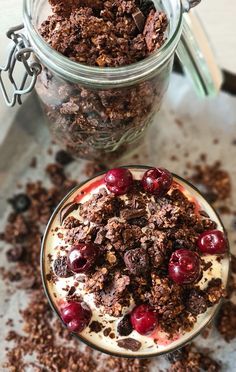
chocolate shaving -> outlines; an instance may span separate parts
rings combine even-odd
[[[120,215],[120,217],[124,218],[126,220],[130,220],[136,218],[142,217],[146,215],[146,211],[143,207],[143,209],[138,209],[134,210],[128,209],[121,210]]]
[[[121,339],[117,341],[118,346],[125,349],[133,351],[138,351],[141,347],[141,342],[138,341],[132,338],[124,338],[126,339]]]
[[[69,215],[69,214],[78,209],[79,204],[74,202],[70,202],[68,203],[61,209],[60,214],[60,224],[62,225],[64,221]]]

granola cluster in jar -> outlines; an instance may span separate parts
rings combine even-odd
[[[43,66],[43,70],[38,80],[36,89],[41,99],[50,123],[51,130],[60,144],[75,156],[93,159],[115,158],[127,150],[127,145],[137,142],[152,119],[154,114],[159,110],[160,104],[167,87],[167,82],[172,64],[171,60],[158,70],[157,74],[137,83],[120,87],[115,85],[99,87],[72,82],[61,78]],[[72,61],[89,66],[95,66],[103,69],[127,66],[145,59],[160,48],[166,40],[168,23],[167,16],[161,11],[156,10],[152,1],[125,1],[121,0],[109,1],[93,1],[87,0],[60,2],[51,0],[52,14],[42,24],[39,30],[41,35],[51,47]]]

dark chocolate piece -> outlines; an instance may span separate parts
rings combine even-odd
[[[120,214],[120,218],[121,217],[128,221],[133,219],[142,217],[146,215],[146,211],[143,207],[143,209],[125,209],[121,210]]]
[[[102,330],[103,326],[102,323],[101,323],[97,321],[92,321],[90,325],[89,326],[90,332],[98,333]]]
[[[60,224],[62,225],[64,221],[69,215],[69,214],[78,209],[79,205],[79,204],[74,202],[70,202],[65,205],[64,206],[61,210],[60,213]]]
[[[132,15],[133,19],[137,27],[140,32],[144,32],[143,31],[146,19],[145,18],[144,14],[142,13],[140,9],[139,9],[134,13]]]
[[[141,347],[141,342],[132,338],[125,338],[117,341],[118,346],[125,349],[133,351],[138,351]]]

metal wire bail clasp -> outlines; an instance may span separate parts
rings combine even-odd
[[[183,6],[185,12],[189,12],[190,9],[198,5],[201,1],[202,0],[182,0]]]
[[[10,39],[14,42],[14,44],[9,54],[7,64],[3,67],[0,66],[0,84],[3,95],[7,105],[12,108],[16,103],[22,104],[21,96],[28,93],[32,91],[35,85],[37,78],[41,71],[41,65],[36,62],[30,62],[28,61],[30,57],[33,50],[24,34],[18,31],[22,30],[25,26],[22,24],[15,27],[10,28],[6,35]],[[13,76],[15,67],[17,61],[22,62],[24,66],[25,70],[21,83],[18,86]],[[8,77],[13,88],[13,93],[10,99],[5,86],[2,77],[3,72],[7,72]],[[28,76],[32,78],[26,87],[26,85]]]

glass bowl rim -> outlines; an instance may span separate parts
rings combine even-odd
[[[174,347],[167,351],[158,351],[152,354],[144,354],[134,355],[123,353],[110,352],[110,351],[94,344],[78,334],[71,332],[72,335],[85,344],[95,350],[115,357],[130,358],[146,359],[168,354],[175,351],[189,343],[194,339],[210,324],[217,314],[222,304],[223,300],[222,298],[219,302],[212,307],[212,313],[202,327],[194,331],[192,335],[191,330],[189,338],[181,344]],[[58,310],[54,304],[47,286],[47,282],[44,265],[45,261],[45,255],[44,257],[46,239],[52,223],[58,212],[65,202],[69,199],[71,195],[82,187],[87,183],[105,174],[107,171],[102,171],[80,183],[65,195],[65,196],[57,206],[53,212],[46,226],[41,245],[40,258],[40,267],[41,275],[44,291],[51,308],[56,314],[62,323],[64,324]],[[228,248],[226,255],[228,261],[226,285],[227,288],[229,280],[231,259],[230,248],[226,230],[220,217],[213,206],[209,203],[200,191],[192,183],[180,176],[172,172],[171,173],[175,179],[185,183],[202,197],[210,207],[215,214],[219,221],[227,242]],[[152,166],[140,165],[126,165],[119,168],[138,169],[147,170],[153,168]]]

